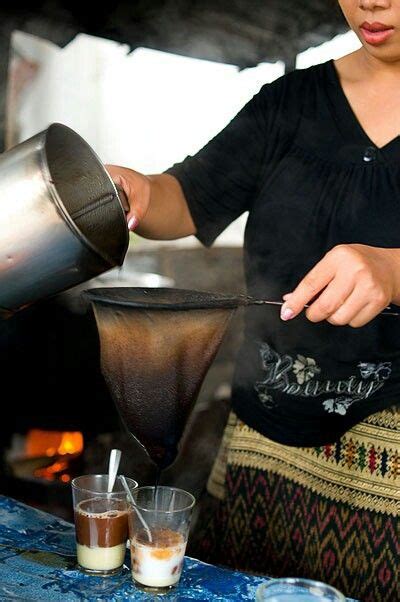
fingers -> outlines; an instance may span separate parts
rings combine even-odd
[[[382,308],[373,302],[365,302],[365,297],[361,296],[357,290],[354,290],[353,292],[342,306],[328,318],[328,322],[336,326],[348,325],[354,328],[358,328],[365,325],[378,315]]]
[[[336,270],[334,263],[330,261],[329,257],[325,256],[303,279],[296,288],[285,301],[281,309],[281,319],[286,320],[291,319],[298,315],[304,308],[304,306],[320,293],[329,283],[334,278]]]
[[[282,319],[288,320],[299,314],[305,305],[309,306],[306,312],[307,318],[314,323],[324,320],[336,325],[349,325],[353,327],[363,326],[379,314],[392,300],[395,288],[391,272],[397,269],[397,262],[392,269],[392,264],[388,259],[387,250],[355,244],[353,245],[338,245],[329,251],[319,263],[306,275],[293,292],[283,296],[284,302],[281,312]]]
[[[349,323],[350,326],[354,328],[358,328],[365,325],[378,315],[380,312],[374,304],[369,303],[365,306],[353,317]]]
[[[337,326],[352,325],[354,319],[357,323],[357,318],[364,310],[368,304],[365,297],[361,296],[355,288],[343,303],[335,311],[331,313],[327,320],[330,324]]]
[[[130,190],[129,184],[125,180],[123,176],[117,176],[118,183],[114,182],[116,186],[119,197],[122,205],[125,211],[127,220],[128,228],[131,231],[135,230],[139,223],[139,220],[137,216],[135,211],[131,208],[129,199],[132,196]]]
[[[126,211],[126,217],[129,230],[132,231],[137,227],[139,221],[135,213],[132,209],[131,204],[133,205],[133,191],[129,181],[126,177],[124,177],[125,168],[112,165],[106,165],[105,167],[109,173],[116,187],[118,192],[125,211]]]
[[[337,275],[310,306],[306,311],[306,315],[309,320],[313,322],[317,322],[328,319],[344,305],[354,289],[354,283],[342,273]]]
[[[126,216],[129,230],[133,232],[146,213],[148,208],[150,196],[150,184],[149,179],[145,176],[128,168],[114,165],[105,165],[107,170],[116,186],[117,190],[122,191],[120,198],[127,213]]]
[[[353,289],[345,300],[342,296],[344,292],[335,284],[333,287],[329,286],[321,295],[306,311],[306,315],[309,320],[313,322],[317,322],[325,320],[333,325],[338,326],[350,325],[352,327],[357,328],[366,324],[381,311],[374,303],[366,303],[365,298],[362,297]],[[291,293],[284,296],[290,303]]]

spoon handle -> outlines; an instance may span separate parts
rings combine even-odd
[[[284,302],[282,301],[275,301],[263,299],[259,299],[248,297],[248,303],[251,305],[263,305],[282,306]],[[389,306],[383,310],[377,315],[388,316],[400,316],[400,312],[393,311],[393,308]],[[303,307],[307,308],[310,306],[307,304]]]
[[[108,493],[112,492],[117,474],[120,462],[121,456],[121,451],[117,449],[112,449],[110,455],[109,461],[108,478],[108,485],[107,489]]]

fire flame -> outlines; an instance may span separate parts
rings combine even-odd
[[[45,456],[51,457],[56,456],[57,458],[52,465],[43,468],[39,468],[34,471],[35,476],[49,480],[54,480],[58,479],[65,483],[70,481],[71,477],[67,472],[69,465],[69,458],[77,456],[82,453],[84,446],[83,436],[81,432],[68,432],[48,431],[37,429],[33,429],[28,432],[26,439],[26,456],[30,458]]]
[[[26,442],[26,454],[28,457],[47,456],[51,457],[55,455],[78,454],[82,452],[84,444],[83,440],[83,436],[81,432],[68,432],[48,431],[37,429],[33,429],[28,432]]]

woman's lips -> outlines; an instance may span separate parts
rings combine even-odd
[[[375,45],[381,44],[387,40],[394,32],[394,28],[390,26],[379,23],[371,23],[365,22],[360,26],[360,30],[365,40],[368,44]]]

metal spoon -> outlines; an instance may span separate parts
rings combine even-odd
[[[154,542],[153,541],[151,531],[142,515],[139,510],[131,492],[124,476],[120,475],[119,477],[126,492],[129,500],[134,508],[139,519],[146,533],[150,543]]]
[[[110,493],[112,492],[117,474],[121,458],[121,451],[117,449],[112,449],[110,453],[108,473],[108,483],[107,492]]]

